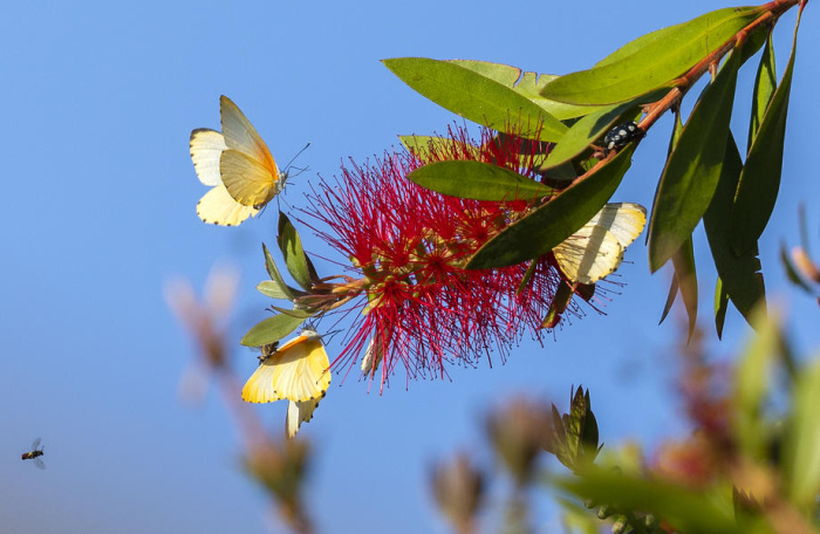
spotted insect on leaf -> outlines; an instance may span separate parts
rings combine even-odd
[[[645,137],[645,132],[633,121],[628,121],[620,124],[611,129],[604,137],[604,145],[607,152],[620,149],[627,145],[631,141]]]

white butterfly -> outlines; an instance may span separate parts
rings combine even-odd
[[[604,206],[588,223],[552,250],[556,262],[567,279],[574,283],[592,284],[614,272],[622,262],[624,250],[633,242],[642,231],[646,221],[646,209],[637,203],[609,203]]]
[[[282,190],[288,175],[280,172],[270,152],[261,137],[238,107],[225,95],[220,100],[220,109],[222,132],[209,129],[197,129],[192,131],[190,139],[190,152],[198,178],[202,183],[213,187],[197,204],[197,213],[203,221],[226,226],[234,226],[253,216]]]

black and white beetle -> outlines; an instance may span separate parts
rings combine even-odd
[[[628,121],[620,124],[611,129],[606,135],[604,139],[604,145],[607,152],[622,148],[631,141],[637,139],[642,138],[645,134],[634,121]]]

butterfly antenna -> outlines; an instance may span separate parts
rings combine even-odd
[[[321,337],[324,338],[328,338],[328,342],[332,341],[332,338],[336,336],[338,334],[342,332],[342,329],[337,329],[328,332]]]
[[[292,164],[295,160],[297,158],[311,145],[309,141],[296,155],[292,157],[290,161],[285,165],[284,169],[285,169],[284,173],[290,176],[288,177],[294,177],[300,174],[308,169],[307,167],[303,168],[293,167]],[[291,176],[288,170],[292,168],[296,168],[299,172]]]

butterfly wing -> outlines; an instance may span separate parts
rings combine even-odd
[[[238,150],[228,149],[221,154],[220,161],[220,171],[223,183],[232,197],[241,204],[248,206],[261,207],[268,203],[278,192],[277,181],[273,179],[270,170],[257,160]]]
[[[220,164],[221,177],[230,194],[239,202],[245,205],[261,207],[272,199],[284,186],[284,181],[280,175],[276,164],[265,143],[250,122],[236,105],[227,96],[221,96],[220,103],[222,130],[226,144],[229,149],[244,156],[246,160],[238,159],[236,155],[232,156],[226,164],[223,160]]]
[[[589,223],[556,247],[552,251],[556,261],[562,272],[571,282],[585,284],[592,284],[615,271],[622,261],[623,255],[623,248],[616,237],[603,227],[596,224]]]
[[[212,189],[201,198],[197,205],[197,213],[203,222],[226,226],[237,226],[249,217],[255,215],[259,210],[251,206],[245,206],[236,202],[230,195],[224,185],[218,185]]]
[[[286,434],[289,439],[293,439],[297,433],[300,427],[303,422],[308,422],[313,418],[313,413],[319,404],[319,400],[308,400],[310,401],[299,402],[289,401],[287,417],[286,418]]]
[[[228,148],[222,134],[216,131],[209,129],[197,129],[192,131],[189,144],[191,157],[198,177],[201,182],[206,185],[213,186],[221,185],[222,181],[220,173],[220,156],[222,152]]]
[[[624,249],[635,240],[642,231],[646,222],[646,209],[639,204],[633,203],[608,203],[588,223],[604,226],[617,239]]]
[[[622,261],[625,248],[634,241],[643,229],[646,221],[646,211],[643,206],[633,203],[611,203],[606,205],[583,227],[553,250],[554,257],[562,271],[570,281],[583,284],[592,284],[615,271]]]
[[[299,402],[320,399],[326,392],[330,383],[329,360],[319,336],[307,336],[303,334],[283,346],[272,355],[264,360],[243,387],[242,398],[248,402],[270,402],[283,399]]]

